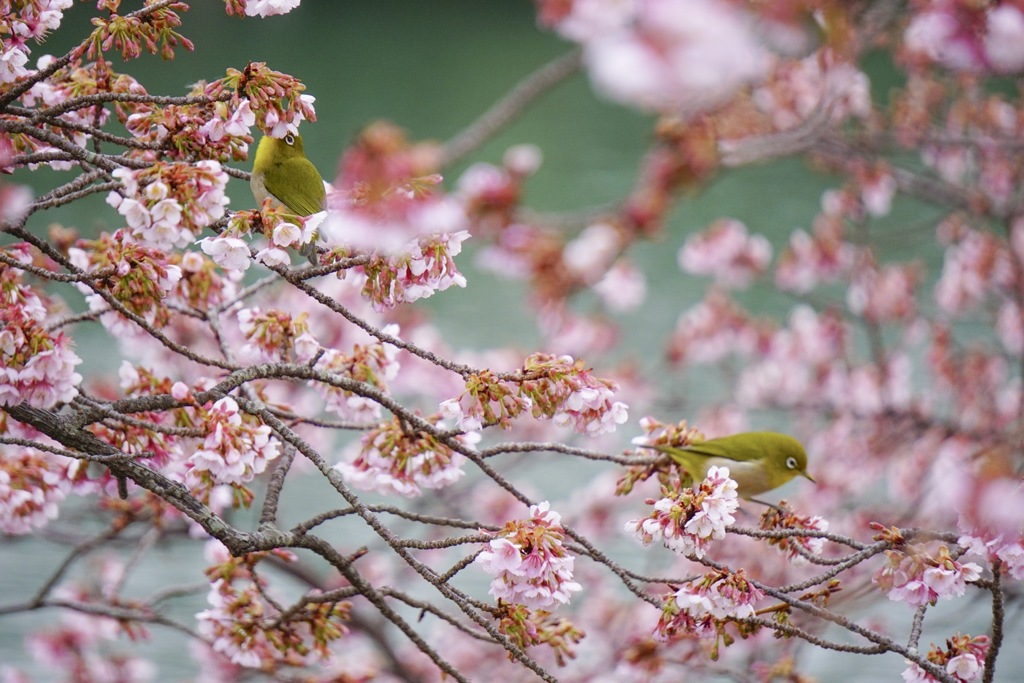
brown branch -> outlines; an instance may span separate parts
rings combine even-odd
[[[441,167],[449,167],[482,145],[519,116],[539,97],[577,72],[582,64],[582,52],[577,49],[548,63],[525,78],[474,122],[455,137],[443,145]]]

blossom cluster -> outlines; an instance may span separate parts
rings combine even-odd
[[[984,672],[984,664],[990,645],[988,636],[972,636],[957,634],[947,640],[945,648],[933,645],[926,656],[930,662],[939,666],[958,683],[966,683],[980,679]],[[905,683],[930,683],[936,679],[915,663],[910,663],[901,675]]]
[[[256,122],[248,100],[243,100],[234,107],[226,101],[202,101],[207,99],[201,83],[193,88],[190,97],[201,101],[195,104],[177,104],[159,105],[146,101],[122,105],[131,112],[124,120],[125,127],[141,145],[129,149],[129,156],[151,162],[158,159],[186,162],[199,158],[221,162],[246,160],[250,141],[249,129]],[[132,89],[133,94],[146,94],[141,85],[133,84]]]
[[[767,239],[760,235],[749,235],[744,224],[736,219],[721,219],[713,224],[705,231],[689,237],[677,255],[680,269],[692,274],[710,276],[720,285],[731,288],[745,288],[758,276],[765,271],[771,259],[771,246]]]
[[[336,349],[326,349],[313,367],[317,370],[338,375],[348,380],[359,382],[382,392],[387,392],[389,382],[397,376],[399,371],[398,347],[381,342],[368,344],[354,344],[350,352],[344,353]],[[344,418],[373,420],[380,417],[381,407],[378,402],[343,387],[324,382],[310,381],[310,383],[324,400],[325,409]],[[300,350],[305,345],[311,346],[309,338],[301,339],[296,350],[302,355],[314,356],[307,350]],[[382,330],[385,334],[395,336],[399,330],[398,325],[387,325]]]
[[[781,501],[778,506],[769,508],[762,514],[759,525],[760,529],[768,531],[782,530],[787,531],[805,530],[825,533],[829,527],[828,521],[819,515],[798,515],[787,506],[786,501]],[[820,556],[826,539],[820,536],[792,536],[765,539],[766,543],[775,547],[795,565],[804,565],[809,561],[808,557]]]
[[[1024,68],[1024,10],[1010,2],[991,7],[953,0],[933,0],[929,2],[917,3],[916,11],[908,24],[904,37],[904,49],[909,57],[923,63],[934,63],[953,70],[972,72],[989,72],[1002,74],[1017,73]]]
[[[961,563],[952,557],[947,547],[943,544],[934,557],[921,548],[910,548],[904,551],[887,550],[888,563],[873,576],[873,582],[886,592],[890,600],[904,602],[915,607],[928,604],[935,604],[937,600],[963,596],[966,590],[966,585],[981,578],[981,567],[973,562]]]
[[[426,432],[410,432],[396,419],[382,423],[362,436],[359,443],[359,453],[352,462],[340,462],[334,466],[350,483],[362,489],[409,497],[420,496],[423,488],[436,489],[448,486],[463,476],[462,466],[465,457]]]
[[[207,433],[200,448],[188,460],[188,467],[185,480],[191,490],[207,495],[214,485],[225,484],[240,488],[266,470],[267,465],[279,456],[280,444],[272,437],[270,427],[257,423],[256,419],[241,413],[235,400],[228,395],[209,406],[202,406],[202,413],[197,417]]]
[[[657,0],[641,2],[609,2],[605,0],[578,0],[568,3],[545,0],[539,3],[541,22],[553,27],[564,36],[582,44],[585,62],[595,87],[611,98],[627,104],[658,111],[699,111],[720,103],[741,87],[764,78],[772,62],[770,55],[752,31],[749,18],[733,4],[711,0]]]
[[[775,272],[775,283],[781,290],[804,294],[822,284],[833,282],[849,271],[854,262],[856,251],[846,239],[843,207],[836,206],[849,198],[833,198],[825,204],[825,210],[815,218],[811,233],[798,229],[791,234],[788,246],[780,255]]]
[[[0,309],[0,405],[16,405],[24,401],[35,407],[49,408],[59,403],[69,402],[77,396],[82,376],[73,369],[82,362],[73,349],[72,339],[63,332],[52,333],[45,325],[46,310],[38,296],[21,281],[20,270],[0,264],[0,294],[3,304]]]
[[[122,188],[109,194],[107,200],[126,220],[133,235],[146,244],[165,250],[184,246],[191,242],[202,229],[224,216],[228,199],[224,193],[228,177],[218,161],[206,160],[192,164],[159,162],[140,170],[118,169],[112,173],[121,182]]]
[[[88,38],[86,54],[88,59],[102,60],[102,53],[117,48],[124,60],[135,59],[141,56],[144,49],[151,54],[160,54],[163,59],[174,59],[174,47],[180,46],[189,51],[194,49],[193,43],[175,30],[181,25],[181,19],[176,10],[187,10],[188,6],[181,3],[175,3],[152,9],[144,13],[134,13],[120,14],[116,12],[121,0],[108,0],[102,4],[110,6],[111,14],[107,17],[96,17],[92,23],[96,27]]]
[[[225,77],[205,86],[205,94],[214,99],[226,99],[233,118],[242,121],[246,127],[253,124],[270,137],[282,138],[289,133],[297,135],[299,123],[306,120],[315,121],[314,98],[304,93],[305,85],[293,77],[270,69],[262,62],[250,62],[240,71],[233,68],[228,69]],[[271,6],[283,7],[281,0],[258,0],[251,7],[265,9]]]
[[[439,406],[439,412],[443,418],[453,420],[459,429],[467,431],[478,431],[485,425],[497,424],[504,429],[512,428],[512,420],[531,408],[532,402],[529,398],[517,395],[518,388],[513,382],[500,380],[490,369],[468,376],[465,383],[466,390],[458,397],[445,400]]]
[[[672,490],[663,487],[661,499],[648,499],[646,504],[653,505],[653,512],[646,518],[628,521],[624,530],[645,545],[659,541],[666,547],[680,554],[703,558],[712,541],[724,538],[727,527],[735,521],[734,512],[738,509],[737,486],[735,481],[729,478],[729,470],[725,467],[711,467],[705,478],[691,489]]]
[[[509,521],[477,556],[475,561],[487,573],[495,577],[490,584],[489,593],[497,599],[526,606],[531,609],[546,609],[558,604],[568,604],[572,594],[582,589],[581,585],[573,580],[574,558],[563,547],[564,531],[560,523],[561,516],[550,509],[550,504],[546,501],[530,506],[530,519]]]
[[[567,619],[556,616],[545,610],[532,610],[521,604],[507,603],[499,599],[497,610],[499,617],[498,630],[507,636],[518,646],[523,649],[544,643],[551,649],[559,666],[565,666],[568,660],[575,657],[573,646],[579,643],[585,634]]]
[[[0,84],[11,83],[27,75],[29,71],[25,68],[30,50],[27,44],[30,39],[40,43],[49,32],[56,29],[63,19],[63,12],[73,5],[73,0],[32,0],[28,2],[19,3],[15,8],[6,7],[4,12],[0,13],[0,53]]]
[[[765,594],[749,580],[742,569],[735,572],[720,570],[709,572],[699,579],[689,581],[676,591],[665,596],[661,616],[655,631],[656,638],[666,640],[695,633],[699,638],[717,638],[726,622],[746,619],[755,615],[755,605],[765,598]]]
[[[542,157],[540,149],[532,145],[520,145],[507,149],[501,166],[483,162],[474,163],[467,168],[457,181],[454,196],[459,201],[474,227],[474,232],[485,236],[500,235],[515,219],[515,211],[521,201],[524,181],[540,168]]]
[[[277,309],[263,310],[259,306],[239,309],[236,315],[240,329],[247,342],[238,350],[239,361],[247,363],[257,363],[278,361],[288,358],[293,354],[298,361],[305,361],[312,358],[318,345],[309,331],[308,314],[304,312],[293,316],[288,312]]]
[[[1016,580],[1024,580],[1024,536],[1005,534],[981,533],[973,529],[971,532],[962,534],[957,541],[959,546],[980,557],[988,559],[990,562],[998,560],[1001,566],[1001,570]]]
[[[176,286],[182,276],[181,268],[171,263],[167,254],[160,250],[136,243],[122,229],[111,235],[103,232],[97,240],[80,240],[68,252],[71,263],[86,273],[99,275],[92,284],[79,283],[78,288],[85,296],[91,310],[102,311],[110,308],[98,291],[107,291],[129,311],[145,319],[147,323],[160,328],[167,323],[170,315],[163,301]],[[120,323],[111,321],[110,316],[119,317],[112,313],[101,317],[105,325],[117,327]]]
[[[399,249],[398,253],[389,255],[377,254],[360,269],[365,278],[363,293],[378,312],[393,308],[401,303],[410,303],[455,286],[466,287],[466,277],[459,271],[453,259],[461,252],[463,242],[470,237],[469,231],[459,230],[454,232],[443,232],[411,241]]]
[[[328,215],[319,227],[320,240],[339,257],[353,253],[370,255],[369,262],[355,270],[363,279],[363,293],[379,312],[390,309],[400,303],[416,301],[453,286],[465,287],[466,281],[452,260],[461,252],[463,242],[469,237],[467,216],[461,204],[440,190],[441,177],[436,171],[437,153],[426,146],[411,144],[400,129],[385,123],[377,123],[367,128],[343,156],[339,173],[327,198]]]
[[[59,506],[70,488],[66,464],[56,464],[54,457],[33,449],[9,449],[5,447],[5,451],[0,457],[0,532],[13,535],[25,535],[45,526],[58,516]]]
[[[299,6],[301,0],[240,0],[244,8],[245,15],[250,16],[257,16],[264,17],[285,14]],[[228,11],[231,13],[230,0],[229,1]]]
[[[236,283],[220,275],[213,261],[194,251],[173,253],[170,260],[181,268],[182,276],[174,292],[175,299],[197,311],[206,311],[219,306],[234,296],[237,289]]]
[[[349,603],[337,601],[318,601],[315,593],[310,594],[307,602],[285,612],[267,595],[268,581],[253,569],[259,562],[272,556],[281,561],[290,563],[296,560],[295,554],[282,550],[254,553],[233,559],[218,541],[209,541],[207,551],[208,559],[218,562],[205,570],[212,584],[207,598],[210,608],[196,614],[200,633],[211,640],[213,649],[223,654],[236,664],[254,669],[272,669],[279,665],[302,666],[331,655],[327,645],[348,633]]]
[[[148,629],[132,619],[117,619],[104,613],[112,608],[131,611],[139,606],[137,602],[117,596],[117,585],[123,578],[128,568],[108,554],[96,558],[88,575],[77,580],[63,581],[54,590],[54,597],[63,602],[89,606],[88,610],[63,612],[57,624],[29,633],[24,640],[24,650],[35,663],[32,677],[16,668],[16,662],[6,662],[3,670],[4,682],[23,683],[38,677],[53,680],[133,681],[140,683],[157,680],[157,667],[151,660],[141,656],[134,656],[121,647],[126,636],[133,641],[147,640],[149,636]]]
[[[755,350],[763,341],[765,330],[723,290],[712,287],[703,300],[680,315],[669,341],[668,356],[673,362],[681,364],[707,364],[719,362],[735,354],[745,355]]]
[[[754,88],[751,98],[756,107],[768,116],[771,128],[781,131],[794,128],[812,119],[821,111],[833,122],[840,122],[851,116],[866,120],[873,110],[868,76],[838,51],[826,49],[814,52],[802,59],[788,59],[777,62],[769,78]],[[884,193],[876,196],[883,199]]]
[[[623,254],[629,244],[622,228],[604,221],[590,224],[579,234],[563,246],[561,259],[570,278],[591,287],[609,310],[620,312],[635,310],[646,297],[646,282],[643,272]]]
[[[268,266],[286,265],[291,261],[286,248],[300,249],[304,255],[315,247],[318,228],[327,216],[326,212],[322,211],[306,216],[296,215],[283,205],[274,206],[274,201],[268,197],[258,211],[244,212],[237,212],[232,216],[227,234],[240,234],[248,231],[246,224],[260,227],[269,244],[256,253],[256,258]]]
[[[624,403],[611,400],[618,386],[614,381],[595,377],[582,361],[577,361],[568,355],[558,356],[535,352],[524,361],[520,386],[521,395],[531,400],[533,417],[540,419],[552,419],[557,426],[570,426],[578,433],[596,435],[615,431],[617,425],[625,423],[628,418],[628,407]]]

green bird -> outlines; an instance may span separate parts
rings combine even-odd
[[[813,482],[814,480],[806,471],[808,459],[805,449],[799,441],[788,435],[772,432],[747,432],[698,442],[682,448],[663,445],[653,445],[649,447],[667,454],[685,469],[696,480],[702,480],[712,466],[728,467],[731,478],[737,482],[737,494],[744,498],[749,498],[783,485],[798,475],[802,476]]]
[[[297,216],[308,216],[323,210],[325,195],[324,182],[319,172],[306,156],[301,135],[288,134],[281,138],[265,136],[259,142],[250,181],[251,190],[258,206],[269,197],[276,206],[285,208]],[[302,252],[314,265],[318,262],[314,239],[302,247]]]

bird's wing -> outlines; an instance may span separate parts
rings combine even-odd
[[[300,216],[306,216],[322,211],[325,194],[323,180],[313,164],[306,158],[295,158],[281,164],[274,164],[265,174],[264,182],[267,190],[291,211]],[[289,194],[289,201],[285,202],[281,195],[285,178],[288,178],[293,188]]]
[[[729,437],[718,439],[712,439],[686,446],[683,450],[708,457],[718,457],[730,460],[741,461],[748,461],[757,459],[763,455],[761,449],[749,447],[745,444],[739,444],[728,441]]]

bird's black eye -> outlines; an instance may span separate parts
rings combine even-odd
[[[797,469],[797,463],[796,458],[792,457],[787,457],[786,464],[787,468],[792,469]]]
[[[295,136],[291,134],[287,134],[284,139],[285,142],[290,146],[294,145],[295,141]]]

